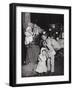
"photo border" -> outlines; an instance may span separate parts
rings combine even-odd
[[[41,85],[56,84],[62,84],[71,83],[71,7],[69,6],[61,6],[51,5],[47,5],[33,4],[25,4],[17,3],[13,3],[11,4],[10,5],[10,42],[9,40],[10,44],[10,64],[9,62],[10,70],[9,71],[10,75],[9,79],[10,83],[9,81],[11,87],[12,85],[13,87],[18,86],[26,86]],[[69,81],[65,81],[53,82],[49,82],[35,83],[21,84],[16,84],[16,8],[17,6],[26,7],[32,7],[47,8],[51,8],[64,9],[68,9],[69,11]]]

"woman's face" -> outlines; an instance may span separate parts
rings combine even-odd
[[[47,39],[47,36],[43,35],[42,34],[42,39],[45,40]]]

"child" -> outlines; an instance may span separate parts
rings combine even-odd
[[[47,72],[46,59],[47,61],[46,52],[47,54],[46,49],[47,48],[43,48],[42,46],[41,51],[41,52],[38,58],[38,62],[39,61],[37,66],[36,71],[37,72],[41,74],[45,72]]]

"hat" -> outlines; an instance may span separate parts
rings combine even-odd
[[[46,32],[44,31],[42,34],[42,36],[48,36]]]
[[[43,47],[41,49],[41,54],[43,50],[46,51],[47,51],[47,49]]]

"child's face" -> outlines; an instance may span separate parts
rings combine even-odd
[[[42,51],[42,55],[46,55],[46,51]]]

